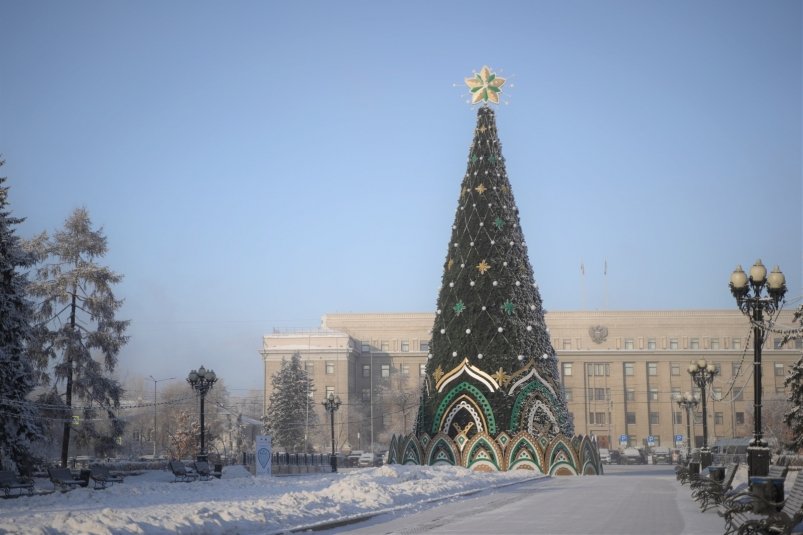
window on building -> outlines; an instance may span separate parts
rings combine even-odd
[[[782,349],[783,345],[783,338],[781,337],[775,337],[773,340],[773,345],[774,349]]]
[[[362,401],[366,402],[370,401],[371,393],[369,388],[363,388],[361,392],[361,397]]]
[[[682,424],[682,412],[673,412],[673,416],[674,424]]]
[[[571,339],[563,339],[562,342],[562,346],[563,350],[571,350]]]
[[[785,389],[784,385],[776,385],[775,389],[776,393],[781,394],[785,394]]]
[[[650,401],[658,401],[658,388],[656,387],[650,387],[649,390],[649,397]]]
[[[715,412],[714,417],[714,421],[715,425],[722,425],[724,421],[724,417],[723,412]]]
[[[733,349],[741,349],[741,339],[739,338],[732,338],[731,344]]]
[[[314,374],[314,362],[310,361],[305,361],[304,365],[305,371],[309,374]]]
[[[636,396],[635,395],[635,391],[633,388],[630,388],[626,389],[626,401],[635,401]]]
[[[384,378],[389,378],[390,376],[390,365],[388,364],[382,364],[381,367],[381,377]]]
[[[720,348],[720,339],[718,338],[711,338],[710,341],[710,349],[713,350],[719,350]]]
[[[595,388],[594,391],[594,399],[597,400],[605,400],[607,399],[606,394],[606,389],[604,388]]]
[[[628,435],[628,445],[636,445],[637,443],[637,436],[635,435]]]
[[[735,419],[736,425],[744,425],[745,421],[745,416],[744,412],[736,412],[735,415]]]
[[[656,339],[654,338],[648,338],[647,345],[647,349],[650,350],[655,350],[656,348]]]
[[[380,342],[381,351],[384,352],[388,352],[389,350],[389,342],[384,340]]]
[[[681,399],[681,388],[679,387],[672,387],[671,391],[671,395],[672,401],[677,401]]]
[[[604,412],[589,412],[589,424],[594,425],[605,425],[606,421],[606,416]]]
[[[656,446],[660,446],[661,444],[661,439],[660,435],[653,435],[654,442]]]
[[[563,368],[563,376],[572,376],[572,363],[564,363],[562,364]]]
[[[712,399],[716,401],[721,401],[723,398],[722,387],[712,387]]]
[[[743,387],[737,387],[739,386],[735,387],[734,386],[732,397],[733,395],[733,401],[742,401],[743,399]]]
[[[669,341],[669,349],[672,350],[677,350],[679,346],[677,338],[670,338]]]
[[[670,364],[671,370],[671,375],[674,376],[679,376],[680,374],[680,367],[679,363],[674,363],[674,362]]]
[[[327,375],[331,375],[335,373],[335,363],[330,361],[326,362],[325,372]]]
[[[335,392],[335,387],[333,386],[326,386],[325,389],[325,398],[328,399],[331,393],[333,396]]]
[[[694,424],[700,424],[702,421],[702,413],[700,412],[694,412]]]
[[[626,338],[624,341],[624,349],[627,350],[633,350],[634,348],[634,340],[631,338]]]
[[[371,364],[363,364],[362,367],[362,376],[365,377],[370,377],[371,370],[370,365]]]
[[[571,402],[573,399],[572,389],[565,389],[564,391],[565,399],[567,402]]]
[[[401,343],[401,351],[404,352],[409,352],[409,341],[407,340],[402,340]]]
[[[654,362],[648,362],[647,365],[648,375],[651,376],[657,376],[658,374],[658,364]]]
[[[698,350],[700,347],[699,338],[695,337],[691,337],[689,341],[689,348],[693,350]]]
[[[741,362],[733,362],[731,363],[732,367],[732,376],[735,377],[739,376],[741,371]]]
[[[362,342],[361,347],[361,352],[364,353],[370,353],[370,344],[366,342]]]
[[[715,370],[717,375],[721,375],[722,373],[721,363],[717,362],[715,362],[714,365]]]
[[[800,337],[795,339],[794,344],[795,349],[803,349],[803,337]]]
[[[429,341],[421,341],[419,345],[419,350],[422,352],[428,352],[430,347]]]
[[[774,372],[776,377],[783,377],[785,374],[785,367],[783,363],[775,363],[774,366]]]
[[[587,376],[609,376],[610,372],[609,363],[589,363],[587,366]]]
[[[410,374],[410,368],[409,364],[401,364],[400,367],[400,372],[402,376],[409,376]]]
[[[426,375],[426,365],[427,364],[423,363],[419,365],[419,375],[423,377],[424,376]]]
[[[634,376],[634,363],[626,362],[624,364],[624,372],[625,376]]]
[[[636,424],[636,413],[634,412],[626,412],[626,423],[629,424]]]

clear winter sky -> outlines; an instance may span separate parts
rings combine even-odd
[[[260,337],[276,328],[316,328],[325,312],[433,311],[475,119],[462,79],[487,64],[508,78],[507,104],[496,111],[501,141],[537,281],[547,309],[735,309],[727,284],[736,264],[779,264],[786,273],[792,305],[800,302],[803,241],[801,167],[801,1],[724,1],[396,2],[0,1],[0,146],[13,214],[28,219],[18,230],[23,237],[58,229],[73,210],[83,205],[108,237],[109,253],[101,262],[126,276],[116,293],[126,301],[119,317],[132,319],[131,339],[120,358],[120,377],[183,377],[201,364],[215,369],[235,392],[261,385]]]

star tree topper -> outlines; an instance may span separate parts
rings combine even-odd
[[[483,68],[471,78],[465,78],[465,82],[472,94],[471,104],[475,104],[481,101],[486,103],[489,101],[499,105],[499,93],[501,93],[501,88],[505,82],[505,78],[500,77],[490,71],[489,67],[483,65]]]

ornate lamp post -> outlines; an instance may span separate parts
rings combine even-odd
[[[337,461],[335,447],[334,420],[334,414],[338,409],[341,404],[341,401],[339,397],[330,392],[328,398],[322,402],[326,411],[330,413],[332,448],[331,461],[332,472],[337,472]]]
[[[712,456],[708,448],[707,416],[706,393],[706,386],[711,384],[718,371],[714,364],[707,363],[705,359],[701,359],[696,362],[692,362],[689,367],[688,371],[695,385],[701,390],[703,429],[703,445],[701,452],[700,467],[703,469],[710,465],[712,460]]]
[[[677,402],[678,406],[686,410],[687,424],[687,463],[691,458],[691,447],[692,433],[691,429],[692,411],[698,406],[698,401],[690,392],[686,392]]]
[[[770,452],[767,444],[763,439],[761,418],[762,398],[761,352],[764,341],[764,332],[763,315],[764,311],[772,315],[782,304],[786,290],[785,277],[777,265],[768,276],[766,267],[759,260],[750,268],[749,277],[739,265],[731,275],[729,286],[740,310],[751,319],[753,326],[754,356],[754,437],[748,449],[748,458],[749,476],[766,476],[769,468]],[[766,287],[767,296],[761,295]]]
[[[207,393],[212,387],[217,380],[215,372],[211,369],[207,371],[202,365],[197,371],[193,370],[188,374],[187,381],[192,387],[200,393],[200,452],[196,459],[199,461],[206,461],[207,459],[205,444],[204,400]]]
[[[162,379],[155,379],[151,374],[148,378],[154,382],[154,403],[153,426],[153,451],[154,461],[156,458],[157,453],[156,436],[157,408],[157,394],[156,390],[158,382],[161,382],[176,379],[173,377]]]

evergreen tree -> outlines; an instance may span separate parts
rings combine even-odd
[[[479,431],[492,433],[492,429],[477,429],[483,424],[500,432],[528,431],[535,435],[571,435],[573,431],[559,377],[558,364],[545,323],[541,297],[534,279],[519,219],[519,214],[507,175],[493,111],[485,105],[478,109],[477,119],[444,266],[427,368],[427,377],[416,427],[416,434],[444,431],[453,438],[462,431],[469,438]],[[490,84],[483,91],[495,91],[491,73]],[[450,381],[437,387],[443,377]]]
[[[45,232],[31,241],[31,247],[39,259],[35,280],[30,287],[30,293],[39,300],[37,311],[38,326],[30,344],[43,384],[51,384],[54,392],[60,396],[63,383],[64,416],[60,462],[66,467],[73,421],[73,406],[76,399],[83,402],[75,426],[78,442],[85,445],[94,445],[98,454],[108,453],[123,430],[123,422],[116,418],[114,411],[119,405],[122,389],[118,381],[112,377],[120,350],[129,338],[124,334],[129,322],[115,319],[115,314],[123,303],[114,296],[112,286],[122,281],[122,276],[95,262],[107,253],[107,240],[101,230],[93,230],[88,212],[82,208],[74,211],[67,219],[63,230],[55,232],[51,239]]]
[[[291,357],[289,362],[283,358],[280,369],[272,376],[272,391],[265,417],[265,431],[273,436],[273,442],[288,451],[303,451],[308,444],[305,444],[305,434],[317,429],[318,419],[313,400],[309,399],[309,393],[314,390],[314,384],[307,371],[303,368],[300,353],[296,352]]]
[[[33,255],[23,250],[22,244],[14,229],[23,219],[12,217],[8,208],[8,188],[3,186],[6,178],[0,176],[0,420],[0,466],[15,466],[26,471],[33,460],[32,448],[34,441],[41,438],[41,429],[37,423],[38,414],[28,397],[35,386],[35,379],[30,361],[27,357],[25,346],[29,339],[33,320],[33,307],[26,295],[27,280],[20,270],[30,267],[34,262]],[[5,162],[0,159],[0,168]]]
[[[784,421],[791,429],[792,440],[788,445],[791,449],[796,450],[803,449],[803,354],[801,357],[792,367],[785,381],[785,386],[789,394],[788,400],[791,406],[784,415]],[[795,313],[794,319],[799,323],[800,327],[787,334],[784,338],[784,343],[793,340],[803,338],[803,305],[801,305]]]

